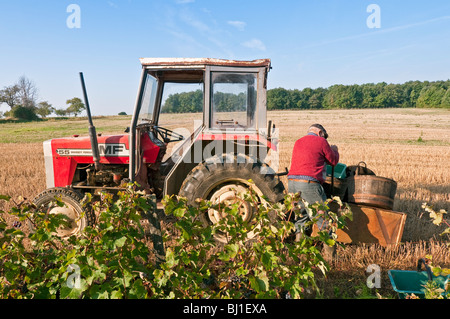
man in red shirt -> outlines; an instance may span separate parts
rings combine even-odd
[[[326,196],[322,186],[326,178],[326,163],[334,167],[339,161],[339,155],[337,146],[331,145],[327,142],[328,135],[324,127],[319,124],[314,124],[310,126],[306,135],[296,141],[293,150],[291,163],[291,167],[288,174],[288,187],[290,193],[302,192],[302,198],[311,204],[319,201],[321,202],[326,200]]]
[[[308,130],[307,135],[297,140],[294,145],[291,163],[291,167],[288,173],[288,189],[290,193],[296,193],[301,192],[301,197],[310,204],[318,202],[324,202],[327,198],[322,185],[326,178],[326,163],[334,167],[339,161],[339,155],[337,146],[331,145],[327,142],[328,135],[324,127],[319,124],[312,124]],[[298,228],[307,221],[308,216],[306,215],[296,222],[296,227]],[[318,223],[323,223],[320,219]]]

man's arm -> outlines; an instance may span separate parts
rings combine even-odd
[[[327,141],[325,141],[323,150],[324,152],[325,158],[329,165],[336,166],[339,161],[339,155],[338,148],[336,145],[332,145],[330,146]]]

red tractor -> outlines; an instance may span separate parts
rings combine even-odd
[[[186,58],[141,58],[142,75],[134,112],[130,127],[126,129],[125,134],[105,136],[96,134],[91,115],[82,72],[80,74],[89,123],[89,136],[83,137],[76,136],[49,140],[43,142],[47,189],[35,198],[35,204],[66,215],[72,220],[71,226],[61,231],[61,236],[68,236],[79,233],[85,226],[95,222],[95,215],[88,211],[83,212],[81,201],[86,193],[98,194],[102,191],[114,192],[120,190],[124,182],[137,182],[146,192],[155,194],[158,200],[167,195],[180,195],[188,198],[189,202],[194,205],[197,197],[217,202],[225,202],[235,196],[235,192],[244,192],[250,185],[249,179],[253,181],[253,188],[260,197],[265,196],[271,203],[283,199],[284,187],[274,166],[269,165],[269,161],[277,163],[277,140],[274,126],[266,121],[266,91],[267,75],[270,68],[270,60],[239,61],[203,58],[196,59]],[[188,137],[166,128],[159,120],[173,92],[180,87],[186,91],[199,93],[203,117],[202,123]],[[208,211],[200,216],[204,223],[214,223],[220,218],[215,211]],[[243,205],[241,209],[245,220],[251,220],[254,213],[251,207]],[[56,195],[67,205],[63,207],[51,206]],[[176,144],[171,153],[167,154],[168,146],[171,142]]]

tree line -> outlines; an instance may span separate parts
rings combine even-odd
[[[267,91],[267,110],[322,109],[380,108],[450,108],[450,80],[446,81],[411,81],[401,84],[389,84],[385,82],[348,85],[334,85],[327,88],[320,87],[315,89],[307,88],[301,90],[297,89],[274,88]],[[203,112],[203,94],[201,90],[191,92],[185,92],[170,95],[163,106],[163,112],[170,113]],[[243,102],[242,97],[223,94],[215,103],[220,106],[220,111],[228,111],[223,105]],[[232,106],[231,110],[238,110]]]
[[[267,107],[269,110],[282,109],[339,109],[362,108],[450,108],[450,80],[445,81],[411,81],[401,84],[387,84],[386,82],[348,85],[334,85],[327,88],[318,88],[316,89],[306,88],[302,90],[288,90],[281,88],[268,90],[267,97]]]
[[[3,113],[0,111],[0,117],[10,117],[25,120],[36,120],[40,118],[45,118],[53,114],[60,116],[76,116],[82,112],[85,108],[84,104],[79,98],[75,97],[66,101],[67,106],[66,108],[58,109],[54,108],[48,101],[39,101],[38,90],[36,84],[31,80],[24,76],[21,76],[17,82],[0,90],[0,105],[4,103],[10,107],[10,110]]]
[[[401,84],[389,84],[385,82],[348,85],[337,84],[326,88],[317,88],[293,89],[275,88],[267,91],[267,110],[343,109],[358,108],[450,108],[450,80],[445,81],[411,81]],[[66,101],[67,107],[58,109],[54,108],[48,101],[39,101],[37,88],[34,82],[23,76],[14,84],[3,88],[0,92],[0,105],[4,103],[10,107],[9,111],[0,114],[0,118],[4,116],[28,120],[34,120],[47,117],[53,114],[57,116],[77,116],[86,108],[80,98],[75,97]],[[196,91],[171,94],[166,100],[162,108],[163,113],[180,113],[203,112],[203,93],[201,89]],[[216,110],[220,112],[235,111],[245,106],[246,100],[245,94],[218,93],[214,95]]]
[[[203,112],[203,90],[197,90],[195,91],[172,94],[167,98],[162,107],[162,113],[180,113]],[[218,92],[214,94],[214,103],[216,112],[222,112],[245,111],[245,106],[247,102],[247,96],[243,93],[236,94],[228,93]]]

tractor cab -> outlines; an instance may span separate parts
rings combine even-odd
[[[149,162],[142,156],[143,139],[150,139],[159,149],[158,157],[160,161],[159,173],[168,178],[156,179],[165,182],[160,186],[165,194],[177,194],[182,182],[190,170],[220,149],[224,152],[236,153],[236,143],[241,142],[248,147],[244,152],[250,152],[249,145],[260,136],[269,136],[266,120],[266,92],[267,74],[270,68],[270,59],[265,59],[250,61],[237,61],[203,58],[196,59],[182,58],[141,58],[142,69],[141,82],[130,130],[130,180],[141,182],[139,169],[143,161]],[[162,114],[178,113],[197,112],[201,116],[194,125],[195,129],[188,135],[179,133],[180,130],[167,128],[161,118]],[[276,140],[271,139],[264,146],[265,151],[260,153],[266,155],[268,146],[274,148]],[[205,149],[213,149],[211,153],[205,154]],[[169,143],[177,144],[170,148]],[[171,149],[170,155],[166,152]]]
[[[136,108],[134,121],[148,122],[158,126],[159,114],[172,106],[166,106],[163,97],[167,95],[166,91],[173,89],[177,85],[186,85],[198,90],[202,90],[203,98],[200,105],[192,105],[191,111],[203,112],[203,125],[209,130],[235,129],[240,130],[257,130],[262,127],[266,128],[266,82],[267,74],[270,68],[270,60],[266,59],[250,61],[234,61],[215,59],[169,59],[145,58],[141,61],[143,70]],[[171,112],[184,112],[175,109]]]

